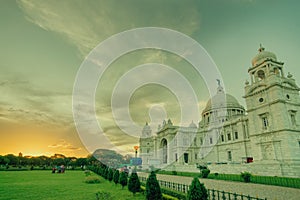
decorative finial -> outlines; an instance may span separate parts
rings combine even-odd
[[[216,79],[218,83],[219,88],[221,85],[221,84],[219,79]]]
[[[260,52],[264,51],[265,49],[260,42],[260,48],[257,50]]]
[[[221,84],[221,83],[220,79],[216,79],[218,83],[217,93],[224,92],[222,87]]]

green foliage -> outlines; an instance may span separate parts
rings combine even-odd
[[[111,181],[113,180],[113,169],[111,168],[110,167],[108,171],[107,178],[110,182]]]
[[[135,193],[140,191],[140,187],[141,185],[137,174],[135,170],[134,173],[133,171],[129,179],[128,186],[129,191],[131,191],[134,195]]]
[[[161,192],[164,194],[171,196],[178,199],[186,199],[186,194],[178,191],[165,189],[166,188],[161,188]]]
[[[243,172],[242,171],[241,176],[245,183],[246,182],[250,182],[251,176],[252,176],[251,173],[247,172]]]
[[[86,176],[90,176],[91,175],[91,171],[89,170],[85,170],[84,172]]]
[[[120,173],[119,175],[119,170],[115,170],[113,177],[113,180],[115,184],[118,184],[119,183],[119,179]]]
[[[99,177],[95,176],[87,176],[85,179],[85,183],[91,184],[100,183],[100,181]]]
[[[108,174],[109,170],[107,166],[104,170],[103,174],[103,178],[108,179]]]
[[[156,178],[156,175],[154,171],[152,171],[147,180],[146,185],[146,198],[147,200],[151,200],[155,199],[156,200],[160,200],[162,199],[162,195],[160,187],[158,182]]]
[[[119,182],[122,186],[122,190],[124,187],[125,186],[127,185],[128,178],[127,175],[127,173],[125,173],[124,171],[120,173]]]
[[[161,188],[162,195],[162,199],[164,200],[165,199],[171,199],[169,200],[173,199],[173,200],[177,199],[184,200],[186,199],[186,195],[185,193],[173,190],[170,190],[165,188]],[[140,192],[144,194],[146,190],[145,185],[145,183],[141,182]]]
[[[207,178],[210,172],[210,170],[208,169],[202,169],[201,172],[201,177],[203,178]]]
[[[168,195],[163,193],[162,195],[162,199],[165,200],[178,200],[178,198]]]
[[[198,178],[196,177],[195,177],[192,182],[189,188],[189,189],[187,197],[188,200],[207,200],[208,198],[208,194],[206,189],[204,185],[205,184],[200,183]]]
[[[103,200],[103,199],[107,200],[111,200],[112,199],[112,195],[111,194],[107,192],[100,191],[96,193],[96,200]]]

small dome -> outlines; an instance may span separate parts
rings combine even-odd
[[[226,108],[235,108],[244,109],[239,103],[236,98],[229,94],[225,94],[222,87],[219,86],[217,93],[217,94],[210,99],[209,100],[206,105],[205,109],[203,110],[203,114],[204,113],[213,109]]]
[[[267,51],[265,51],[265,48],[264,48],[261,46],[260,45],[259,52],[252,60],[252,66],[254,67],[260,64],[266,60],[266,59],[270,59],[276,61],[277,61],[277,58],[275,54],[271,52]]]
[[[189,126],[189,128],[197,128],[197,125],[192,121]]]
[[[143,128],[143,131],[147,131],[150,130],[151,132],[151,128],[148,124],[148,123],[147,121]]]
[[[147,121],[144,127],[143,126],[142,135],[144,137],[150,137],[151,136],[151,132],[152,132],[151,128],[148,124]]]

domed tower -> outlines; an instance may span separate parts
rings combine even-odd
[[[278,62],[275,54],[267,51],[261,45],[258,53],[252,60],[252,65],[248,70],[250,77],[250,84],[247,80],[245,88],[245,98],[247,106],[247,110],[249,122],[249,133],[251,141],[252,151],[254,161],[261,161],[265,162],[269,161],[288,162],[292,162],[300,158],[299,145],[300,138],[299,115],[298,111],[300,110],[299,88],[290,74],[286,77],[283,70],[283,62]],[[298,173],[300,176],[300,168],[298,168]]]
[[[154,138],[152,135],[152,131],[150,126],[149,126],[147,122],[146,123],[144,127],[143,126],[142,134],[139,141],[140,149],[140,156],[142,159],[142,165],[147,166],[149,163],[149,159],[154,157]]]

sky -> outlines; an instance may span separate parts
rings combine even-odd
[[[115,102],[120,104],[114,108],[112,98],[119,81],[129,76],[135,67],[148,63],[160,63],[175,70],[189,82],[197,98],[198,111],[201,113],[210,97],[208,87],[217,88],[217,82],[213,85],[206,86],[205,78],[196,73],[191,64],[179,56],[165,51],[154,49],[143,49],[130,52],[115,59],[102,75],[94,92],[95,106],[95,117],[101,130],[92,129],[93,137],[79,131],[73,116],[74,108],[72,104],[74,87],[78,73],[88,59],[93,49],[113,35],[136,28],[153,27],[172,29],[188,36],[202,45],[216,65],[221,75],[214,78],[222,80],[222,86],[244,106],[244,82],[250,79],[247,71],[251,64],[251,60],[258,52],[260,43],[268,50],[275,53],[278,60],[284,62],[284,73],[290,72],[299,84],[300,71],[297,60],[300,52],[300,24],[299,1],[293,0],[282,1],[278,0],[190,0],[186,1],[172,0],[126,0],[122,1],[68,0],[61,1],[45,0],[41,1],[23,0],[18,1],[0,0],[0,155],[11,153],[16,154],[21,152],[25,155],[49,155],[60,153],[70,156],[86,156],[96,148],[108,148],[117,150],[123,153],[134,153],[133,146],[138,144],[138,132],[128,133],[122,129],[134,125],[141,129],[145,122],[149,122],[154,132],[163,119],[171,119],[175,125],[188,125],[192,120],[197,124],[200,120],[191,115],[182,120],[181,100],[177,98],[177,93],[190,90],[178,86],[176,91],[158,84],[149,84],[141,85],[130,94],[128,105],[124,105],[126,92],[120,94]],[[137,76],[132,76],[131,81],[148,79],[177,81],[177,76],[169,76],[170,70],[165,73],[154,68]],[[113,45],[107,49],[108,54],[114,52],[118,47]],[[129,110],[130,122],[124,115],[125,110]],[[83,110],[85,114],[90,110]],[[85,81],[89,83],[89,77]],[[189,104],[184,100],[183,104]]]

